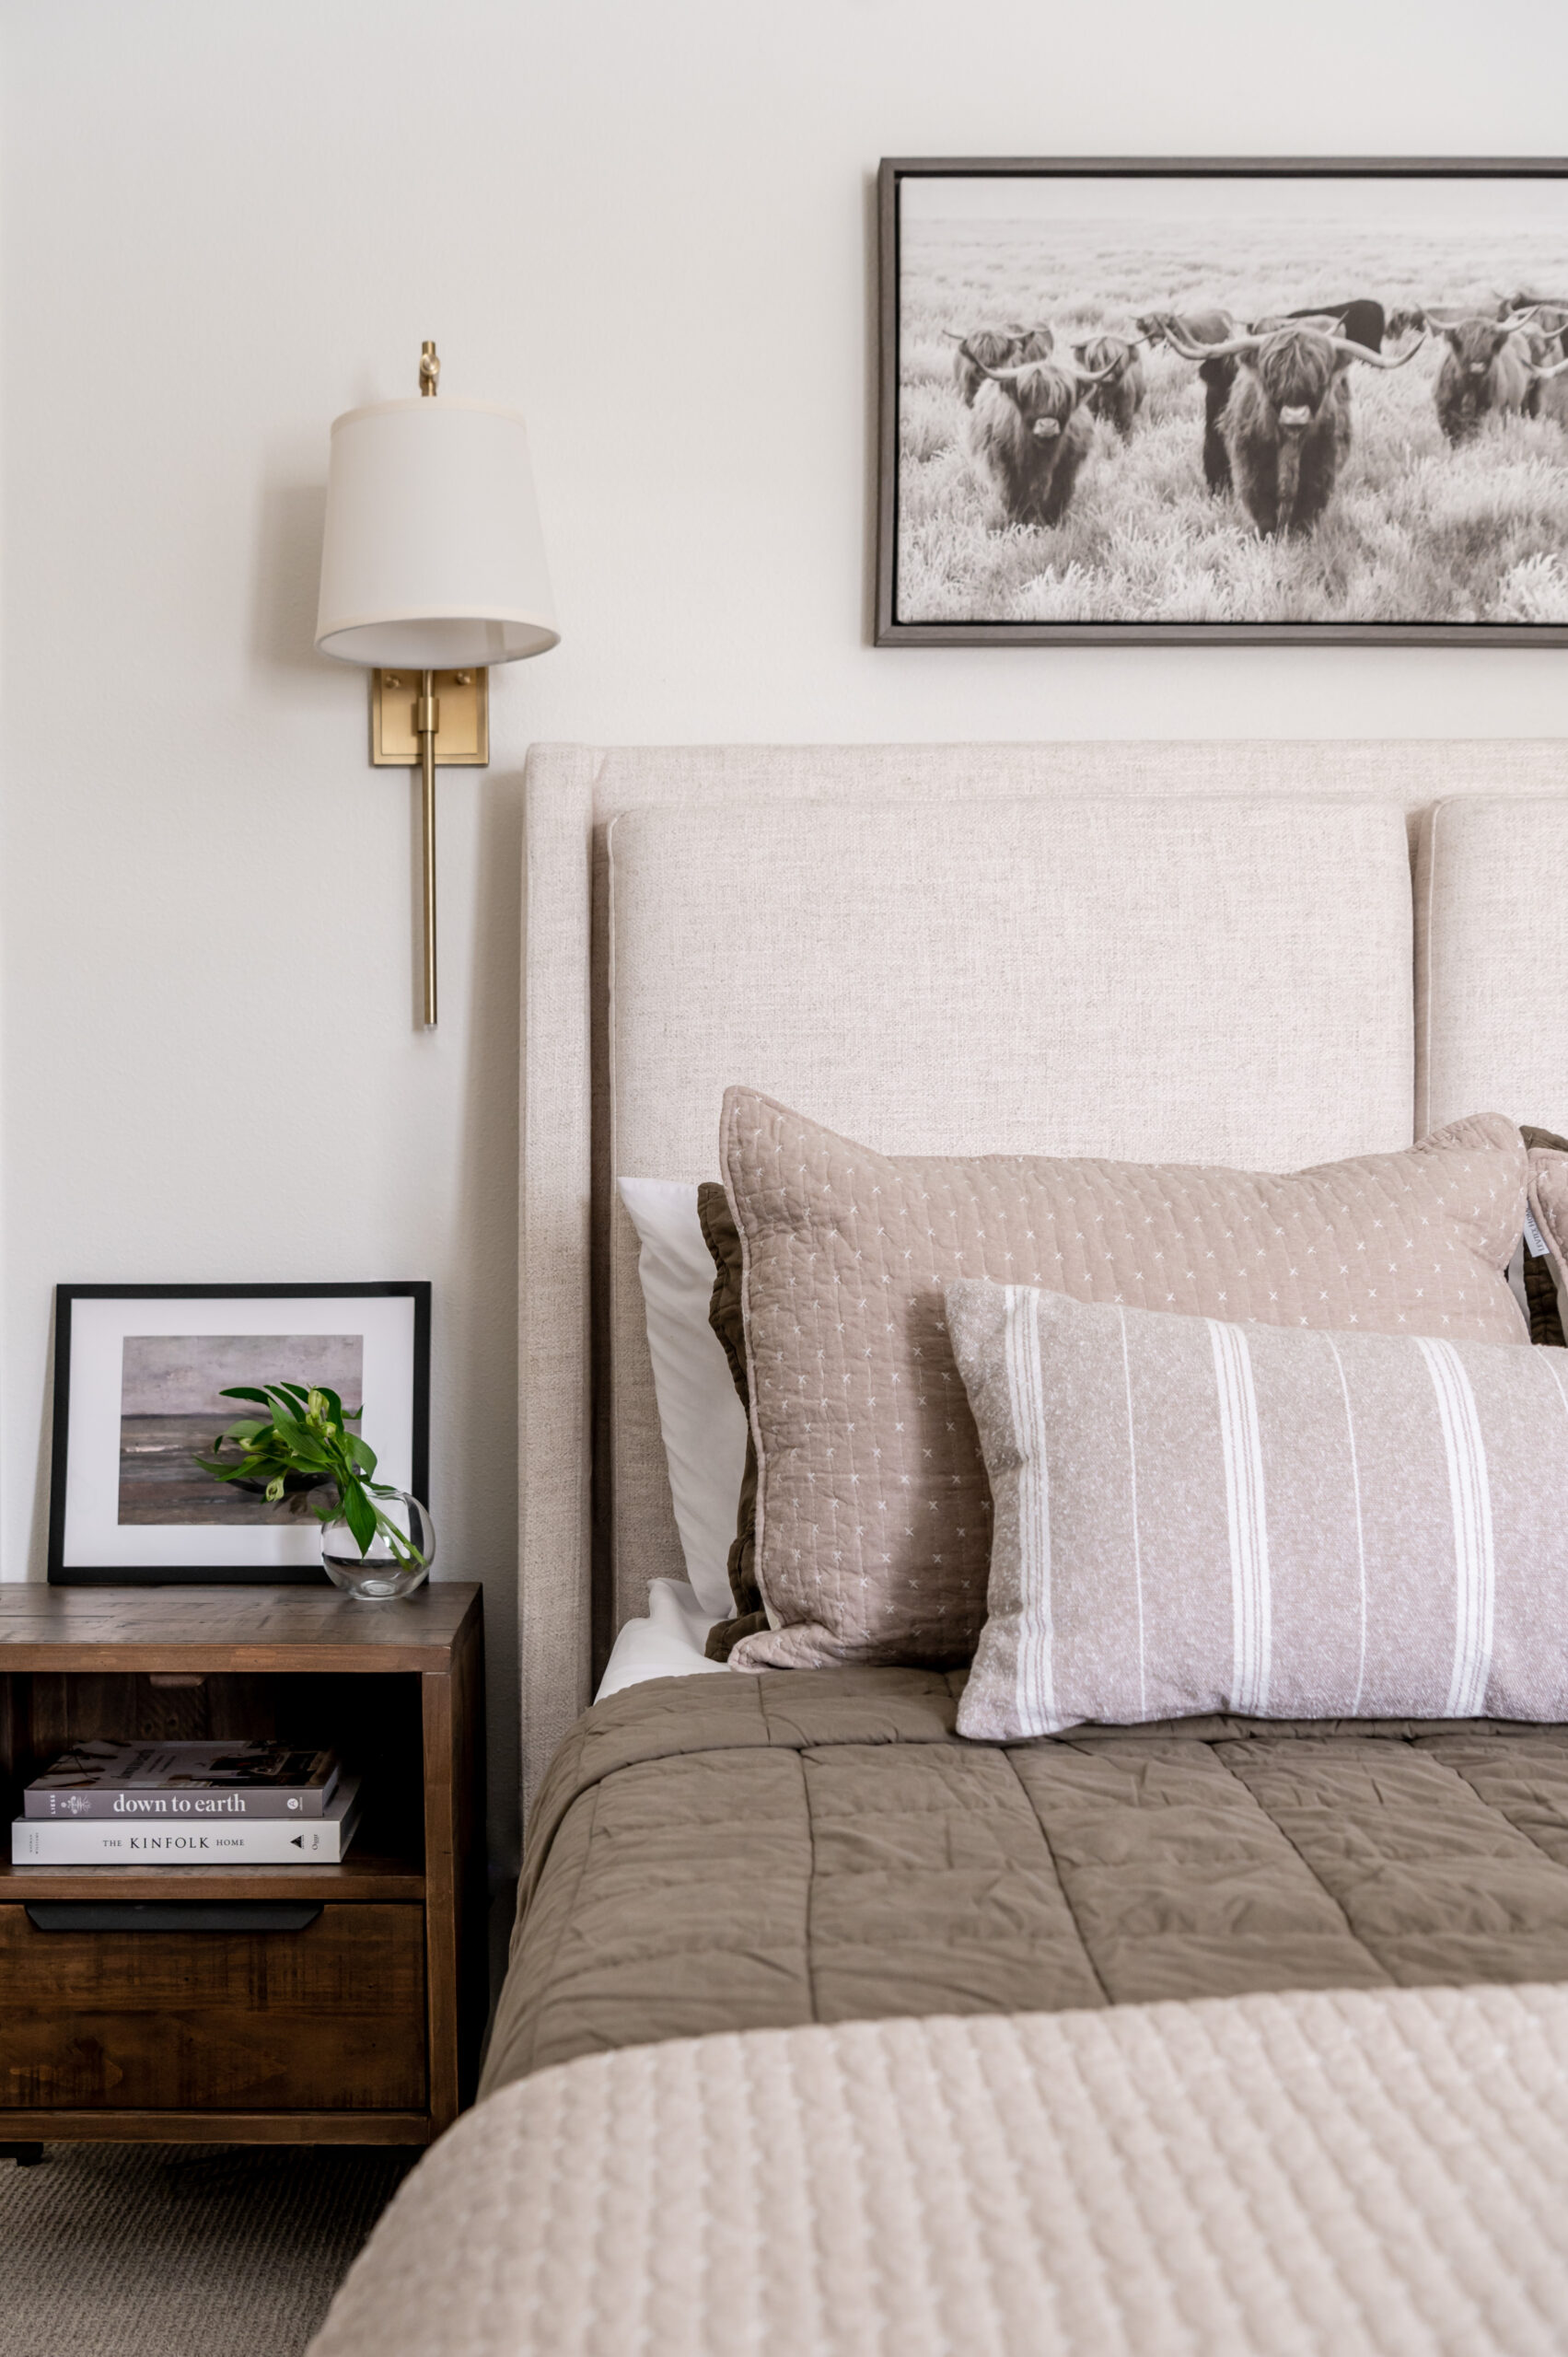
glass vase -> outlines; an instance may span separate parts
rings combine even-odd
[[[416,1497],[389,1486],[366,1484],[377,1522],[369,1548],[363,1554],[345,1517],[340,1513],[321,1526],[321,1562],[330,1579],[341,1589],[362,1601],[395,1600],[411,1595],[428,1578],[436,1552],[436,1530],[427,1508]]]

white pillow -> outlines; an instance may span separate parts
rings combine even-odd
[[[672,1181],[621,1178],[616,1183],[640,1239],[639,1267],[656,1399],[676,1517],[690,1583],[704,1610],[713,1618],[729,1618],[734,1610],[726,1570],[745,1465],[747,1423],[725,1353],[707,1319],[715,1271],[697,1215],[698,1188]]]

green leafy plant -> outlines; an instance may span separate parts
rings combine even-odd
[[[347,1427],[362,1419],[363,1408],[346,1411],[335,1390],[283,1383],[260,1387],[230,1387],[219,1396],[254,1402],[266,1415],[240,1417],[215,1438],[211,1457],[198,1456],[197,1462],[216,1480],[260,1489],[271,1504],[282,1501],[291,1487],[302,1505],[309,1490],[331,1489],[332,1502],[310,1504],[309,1509],[323,1525],[343,1515],[363,1558],[379,1532],[398,1562],[406,1568],[422,1566],[425,1559],[376,1501],[398,1494],[371,1481],[378,1459],[369,1443]]]

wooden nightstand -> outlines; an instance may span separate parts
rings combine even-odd
[[[0,1588],[0,1794],[7,1829],[25,1783],[67,1744],[85,1737],[270,1736],[335,1747],[365,1780],[365,1819],[341,1865],[20,1868],[0,1854],[0,2148],[26,2159],[39,2140],[427,2143],[471,2100],[486,2008],[482,1600],[477,1585],[441,1583],[401,1603],[369,1605],[321,1588]],[[148,1917],[149,1929],[39,1929],[27,1909],[43,1901],[203,1904],[222,1928],[195,1929]],[[298,1927],[255,1929],[223,1916],[244,1901]]]

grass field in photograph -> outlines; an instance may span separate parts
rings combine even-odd
[[[1062,346],[1101,330],[1129,333],[1137,313],[1220,306],[1240,319],[1360,296],[1494,313],[1499,297],[1526,285],[1554,292],[1568,283],[1568,254],[1548,238],[1426,238],[1293,221],[1132,221],[905,223],[901,241],[897,598],[899,621],[1568,623],[1568,376],[1545,387],[1543,416],[1487,421],[1474,442],[1450,447],[1437,425],[1432,389],[1446,345],[1435,338],[1397,372],[1352,365],[1353,441],[1330,510],[1304,538],[1261,538],[1234,495],[1213,497],[1202,472],[1202,389],[1194,366],[1160,348],[1143,354],[1149,393],[1130,445],[1099,422],[1068,514],[1054,528],[1005,525],[993,488],[970,463],[947,331],[1015,319],[1051,323]]]

